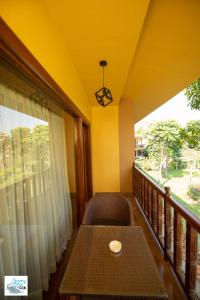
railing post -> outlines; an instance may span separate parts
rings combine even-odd
[[[181,216],[178,214],[176,210],[174,210],[174,267],[177,272],[180,273],[181,269],[182,259],[182,253],[183,241],[182,243],[183,237],[183,225]]]
[[[197,232],[187,221],[186,230],[186,269],[185,282],[186,290],[187,294],[191,297],[195,296],[196,293],[195,288],[196,290],[196,285],[197,265],[197,241],[198,239]]]
[[[139,174],[139,178],[138,189],[138,200],[141,206],[141,181],[142,177],[140,172]]]
[[[164,217],[165,229],[164,252],[164,257],[166,261],[168,258],[168,251],[170,251],[171,247],[171,243],[172,225],[171,208],[169,204],[168,200],[170,197],[170,187],[165,187],[164,205]]]
[[[152,204],[152,226],[155,233],[157,236],[157,194],[156,190],[152,190],[152,201],[153,199]]]
[[[143,181],[142,194],[142,206],[144,213],[145,211],[145,177],[143,177]]]
[[[135,189],[135,163],[133,163],[133,196],[136,196]]]
[[[145,196],[146,200],[146,216],[149,221],[149,196],[148,198],[149,194],[148,196],[149,186],[149,184],[147,180],[146,181],[146,198]]]
[[[152,185],[151,187],[151,191],[150,195],[151,199],[151,224],[153,228],[153,221],[154,213],[153,208],[154,210],[153,206],[154,196],[154,190]]]
[[[147,193],[148,197],[148,219],[150,224],[151,224],[151,220],[152,222],[151,217],[152,217],[151,212],[151,186],[152,185],[148,184],[148,195]]]
[[[144,192],[144,178],[142,175],[141,182],[141,206],[143,210],[144,208],[144,196],[143,198]]]
[[[137,169],[135,174],[136,174],[135,184],[136,194],[137,200],[139,197],[139,173]]]
[[[147,218],[147,181],[145,178],[144,183],[144,213],[146,216]]]
[[[138,173],[138,181],[137,194],[138,194],[137,199],[140,204],[140,176],[141,178],[139,171]]]
[[[157,193],[157,235],[159,239],[162,235],[162,215],[163,213],[161,201],[159,193]]]

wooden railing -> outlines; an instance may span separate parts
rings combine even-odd
[[[198,238],[200,231],[200,221],[170,196],[170,188],[165,186],[164,190],[160,187],[133,163],[133,187],[134,195],[153,231],[164,253],[164,258],[169,261],[189,299],[199,299],[200,291],[200,258],[198,254],[200,254],[198,247]]]

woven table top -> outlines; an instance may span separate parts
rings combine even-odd
[[[66,295],[111,296],[131,297],[133,299],[167,299],[168,297],[148,246],[140,227],[136,226],[106,226],[82,225],[79,230],[71,256],[61,284],[59,292]],[[122,249],[120,253],[115,254],[110,251],[108,245],[111,240],[119,240],[122,244]]]

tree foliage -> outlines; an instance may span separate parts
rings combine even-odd
[[[40,145],[48,144],[49,142],[49,129],[47,125],[37,125],[33,130],[32,134],[34,142],[35,142]]]
[[[195,120],[197,121],[190,121],[186,124],[185,133],[186,131],[185,138],[186,144],[188,147],[189,148],[197,150],[200,150],[200,120]]]
[[[200,120],[192,121],[188,122],[185,127],[181,127],[175,120],[170,120],[166,121],[162,121],[150,124],[149,129],[145,136],[147,143],[145,149],[148,155],[147,155],[149,159],[147,161],[141,160],[149,169],[153,169],[158,168],[158,182],[162,182],[162,178],[167,178],[168,174],[169,167],[178,169],[179,165],[184,162],[190,169],[190,177],[191,179],[193,170],[197,167],[200,156]]]
[[[158,161],[162,161],[163,159],[168,160],[171,158],[175,157],[180,156],[180,152],[182,147],[182,140],[180,134],[180,129],[181,129],[179,125],[176,121],[172,120],[168,120],[170,121],[165,121],[157,122],[153,125],[150,131],[149,130],[148,139],[147,150],[149,155],[152,155],[157,158]]]
[[[16,127],[11,130],[10,135],[0,131],[0,169],[5,169],[5,174],[10,173],[11,169],[13,174],[17,174],[21,176],[26,173],[34,172],[40,168],[38,166],[49,166],[49,130],[48,126],[44,125],[38,125],[32,129],[25,127]]]
[[[48,126],[44,125],[38,125],[33,129],[32,136],[32,140],[35,146],[35,150],[40,156],[40,160],[43,162],[48,161],[49,153],[49,130]]]
[[[180,133],[181,128],[178,123],[174,120],[169,120],[167,121],[163,121],[154,123],[154,124],[151,128],[147,137],[148,141],[146,151],[147,149],[148,156],[156,160],[159,166],[159,172],[158,181],[160,181],[163,174],[166,178],[169,163],[174,159],[181,155],[182,141]]]
[[[188,100],[188,104],[191,108],[192,109],[196,110],[200,110],[200,78],[194,82],[186,88],[186,90],[185,94]]]

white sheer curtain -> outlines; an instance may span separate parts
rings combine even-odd
[[[72,233],[72,217],[67,170],[65,131],[63,118],[37,103],[25,97],[4,85],[0,84],[0,299],[4,299],[4,293],[3,289],[4,275],[28,275],[29,299],[42,300],[42,290],[48,290],[50,274],[56,271],[56,264],[61,258],[62,252],[66,247]]]

